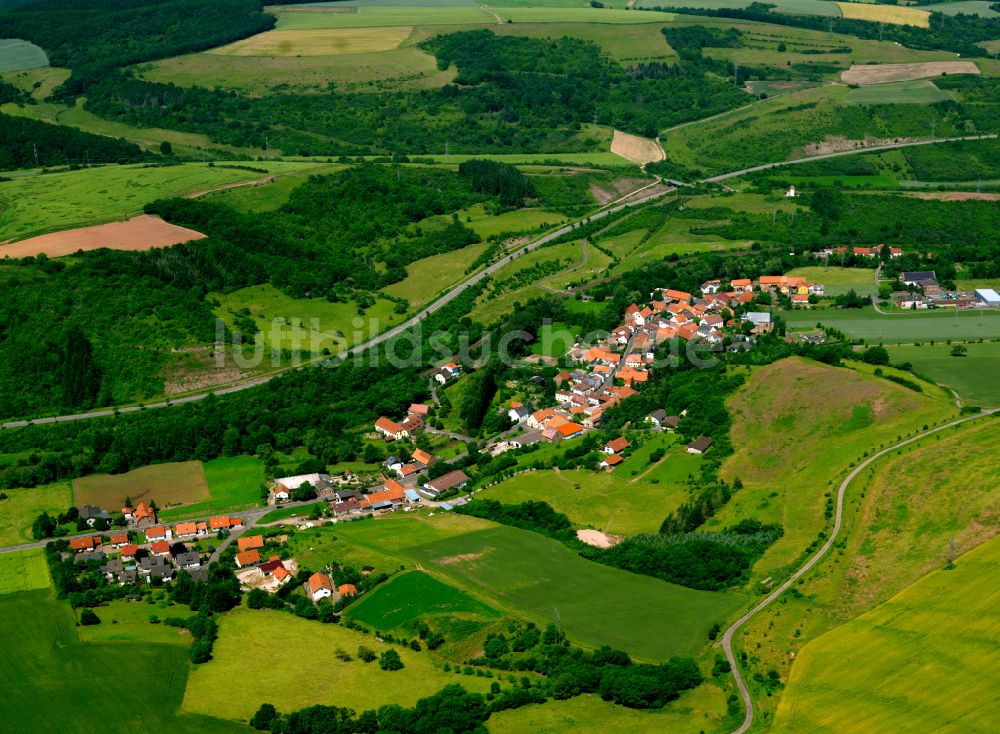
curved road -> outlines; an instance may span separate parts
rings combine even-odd
[[[763,600],[730,626],[715,647],[722,646],[730,666],[745,707],[745,717],[743,723],[731,734],[744,734],[752,725],[754,718],[754,706],[748,689],[739,669],[732,647],[733,635],[748,621],[773,602],[803,575],[815,566],[827,553],[835,543],[842,525],[844,496],[849,485],[860,473],[878,459],[900,448],[933,434],[985,416],[1000,412],[1000,408],[994,408],[956,420],[924,432],[888,447],[871,456],[854,468],[840,484],[837,495],[835,519],[834,526],[830,535],[822,547],[783,583]]]

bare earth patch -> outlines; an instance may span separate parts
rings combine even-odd
[[[578,539],[587,544],[604,549],[610,548],[622,541],[622,537],[611,535],[592,529],[579,529],[576,534]]]
[[[851,139],[841,136],[827,136],[823,141],[806,145],[801,149],[803,157],[807,157],[832,153],[859,149],[896,143],[915,142],[918,138],[878,138],[871,136],[861,139]]]
[[[436,562],[442,565],[452,565],[474,561],[481,557],[484,553],[467,553],[448,557],[440,558]]]
[[[644,164],[664,160],[664,151],[656,141],[615,130],[610,148],[611,152],[635,163]]]
[[[66,256],[81,250],[87,251],[103,248],[127,251],[144,251],[160,247],[165,247],[205,238],[204,233],[167,223],[158,217],[150,215],[141,215],[129,220],[41,235],[17,243],[0,246],[0,258],[7,256],[14,258],[33,256],[43,253],[50,257]]]
[[[916,80],[954,74],[981,74],[978,67],[973,61],[935,61],[931,62],[888,64],[853,65],[841,75],[842,81],[849,84],[867,85],[891,82]]]
[[[996,201],[1000,200],[1000,194],[996,193],[958,192],[914,192],[907,194],[912,198],[916,198],[928,200],[955,201],[977,200],[992,201]]]

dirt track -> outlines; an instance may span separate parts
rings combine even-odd
[[[979,200],[988,201],[995,201],[1000,200],[1000,194],[996,193],[956,192],[910,192],[905,195],[910,197],[928,200],[955,201]]]
[[[205,235],[197,231],[170,224],[155,216],[141,215],[130,220],[62,231],[42,235],[11,244],[0,246],[0,258],[7,256],[14,258],[33,256],[43,253],[50,257],[69,255],[78,251],[104,248],[126,251],[141,251],[174,245],[193,240],[204,239]]]

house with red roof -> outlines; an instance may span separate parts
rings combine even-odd
[[[165,540],[151,542],[151,553],[155,556],[167,556],[170,552],[170,543]]]
[[[386,417],[380,417],[375,422],[375,430],[382,435],[387,441],[398,440],[409,436],[409,430],[402,425]]]
[[[263,548],[265,542],[263,536],[259,535],[251,535],[247,536],[242,536],[236,540],[240,552]]]
[[[103,544],[101,536],[87,536],[85,537],[79,537],[70,539],[70,549],[77,553],[87,552],[99,547]]]
[[[188,538],[196,536],[198,532],[197,522],[183,522],[177,524],[174,528],[174,537],[179,538]]]
[[[307,582],[310,595],[314,602],[324,598],[328,598],[332,596],[334,592],[332,580],[325,574],[318,572],[311,575]]]
[[[236,555],[236,563],[239,568],[243,568],[256,565],[262,562],[261,556],[257,550],[247,550]]]
[[[624,437],[619,437],[607,443],[603,448],[603,452],[606,454],[619,454],[625,449],[630,447],[630,442]]]
[[[148,541],[164,540],[170,541],[173,536],[171,528],[165,526],[150,527],[144,532]]]
[[[342,584],[337,589],[338,593],[342,596],[357,596],[358,594],[356,586],[353,584]]]
[[[615,466],[621,464],[623,460],[621,456],[617,454],[610,454],[600,462],[599,467],[605,469],[609,470]]]
[[[156,514],[152,507],[148,505],[144,502],[140,502],[138,506],[131,512],[131,522],[138,527],[145,527],[156,524],[157,519]]]

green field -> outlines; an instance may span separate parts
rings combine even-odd
[[[0,554],[0,596],[14,592],[29,591],[48,588],[50,584],[48,567],[43,548],[10,553]]]
[[[995,18],[1000,17],[1000,13],[990,7],[995,4],[986,0],[960,0],[957,2],[944,2],[921,6],[921,9],[931,12],[938,12],[949,16],[958,14],[975,15],[986,18]]]
[[[325,503],[319,502],[301,506],[283,508],[274,510],[264,515],[259,522],[266,524],[295,517],[308,517],[314,506],[321,506]]]
[[[6,694],[0,697],[0,720],[5,731],[38,734],[55,734],[70,731],[80,734],[150,734],[169,731],[173,734],[238,734],[247,728],[209,717],[177,714],[190,664],[183,646],[156,644],[130,644],[126,654],[119,643],[80,643],[71,608],[50,598],[47,591],[0,595],[0,630],[6,642],[0,655],[0,685]]]
[[[212,662],[197,668],[189,678],[182,708],[187,712],[207,714],[233,720],[247,720],[263,702],[275,702],[283,712],[318,704],[350,707],[358,712],[390,704],[411,706],[420,698],[433,694],[449,683],[460,682],[469,689],[484,692],[489,688],[489,679],[461,676],[443,671],[426,651],[418,653],[402,647],[395,647],[404,663],[403,671],[383,672],[376,663],[365,663],[355,657],[359,646],[366,646],[378,653],[394,647],[375,638],[337,625],[323,625],[276,611],[232,612],[220,620],[219,639],[215,642]],[[353,658],[351,662],[340,661],[334,654],[341,649]],[[246,680],[251,670],[253,685],[234,685],[234,681]]]
[[[396,576],[364,596],[346,610],[348,617],[375,630],[386,631],[406,627],[419,619],[432,623],[436,617],[456,617],[478,619],[499,618],[499,612],[463,591],[449,585],[422,571],[410,571]]]
[[[840,10],[835,3],[822,0],[774,0],[768,4],[776,6],[772,12],[795,15],[811,15],[835,17],[841,17]],[[754,0],[684,0],[683,7],[711,9],[740,8],[747,8]],[[654,7],[665,4],[658,0],[639,0],[638,7]]]
[[[723,463],[722,474],[729,482],[739,478],[744,486],[706,527],[720,528],[747,517],[784,526],[784,534],[754,567],[754,577],[760,579],[785,572],[824,526],[824,495],[862,454],[925,423],[931,424],[954,415],[956,409],[946,394],[929,388],[922,394],[873,376],[791,357],[753,371],[746,384],[729,399],[728,406],[734,422],[731,435],[735,453]]]
[[[621,63],[632,63],[646,61],[661,61],[676,58],[676,54],[669,46],[660,30],[664,23],[649,23],[625,26],[621,24],[607,24],[599,22],[581,23],[545,23],[541,22],[517,23],[489,27],[497,35],[511,35],[542,38],[557,38],[569,36],[593,42],[606,51],[611,58]]]
[[[924,80],[916,80],[864,86],[850,90],[843,100],[850,104],[870,105],[879,104],[934,104],[940,102],[955,100],[955,93],[939,89],[932,81]]]
[[[507,7],[499,8],[493,7],[493,11],[502,18],[505,23],[590,23],[613,24],[638,24],[670,22],[676,18],[675,14],[659,12],[636,12],[625,9],[579,7],[567,8],[543,7]]]
[[[273,8],[278,20],[276,30],[310,30],[328,28],[352,28],[402,26],[438,26],[471,24],[480,25],[496,23],[496,18],[480,7],[474,6],[437,7],[431,6],[409,7],[365,5],[358,7],[357,12],[299,12],[291,8]]]
[[[889,347],[890,357],[894,363],[910,362],[915,371],[955,390],[967,405],[1000,406],[1000,383],[995,372],[997,366],[1000,362],[1000,342],[987,343],[972,343],[965,345],[968,351],[966,357],[954,357],[950,355],[952,347],[945,345],[911,347]]]
[[[102,624],[79,628],[79,635],[84,642],[143,643],[155,643],[188,646],[193,638],[187,630],[159,623],[155,624],[150,623],[150,617],[156,615],[160,620],[174,616],[186,617],[189,613],[186,608],[170,604],[162,599],[152,604],[148,599],[144,601],[115,600],[97,607],[96,611]],[[129,648],[120,647],[123,653]]]
[[[385,293],[396,297],[403,298],[415,305],[429,302],[436,295],[450,286],[454,285],[466,277],[466,272],[471,265],[489,246],[485,243],[480,243],[449,252],[431,256],[406,265],[407,277],[384,288]]]
[[[743,602],[739,595],[697,591],[586,561],[560,543],[531,532],[508,527],[495,527],[405,549],[405,553],[424,567],[497,606],[525,616],[542,625],[552,621],[557,608],[562,627],[573,642],[592,647],[607,644],[645,660],[663,660],[671,656],[695,653],[705,645],[707,629],[714,623],[723,619]]]
[[[44,511],[53,514],[65,512],[73,503],[73,495],[69,481],[25,489],[7,489],[2,491],[7,495],[7,499],[0,501],[0,546],[17,545],[32,541],[30,529],[33,520]]]
[[[236,314],[246,307],[261,333],[256,347],[247,347],[251,351],[255,349],[264,358],[260,366],[265,369],[289,366],[288,360],[281,357],[280,350],[286,349],[296,353],[303,349],[307,354],[305,359],[319,357],[325,348],[334,355],[346,346],[357,343],[403,320],[404,316],[394,313],[392,302],[380,299],[362,316],[353,302],[332,303],[322,299],[296,299],[286,295],[270,284],[243,288],[226,294],[212,294],[220,305],[213,312],[231,328],[235,328]]]
[[[262,177],[261,173],[195,164],[179,164],[160,167],[138,165],[97,167],[91,169],[15,178],[0,184],[0,240],[20,239],[45,232],[95,224],[124,218],[141,212],[144,205],[158,198],[191,194],[219,186]],[[302,168],[304,164],[265,162],[255,162],[253,166],[266,168],[276,173]]]
[[[276,210],[286,203],[294,189],[307,181],[311,175],[328,175],[342,170],[345,166],[334,164],[332,165],[319,165],[279,177],[270,182],[227,189],[208,194],[204,198],[208,201],[223,203],[241,211],[258,213]]]
[[[6,72],[26,70],[48,66],[49,62],[45,52],[39,47],[27,41],[19,39],[0,39],[0,72]]]
[[[261,486],[265,480],[263,463],[255,457],[243,456],[217,458],[204,463],[204,474],[210,499],[167,510],[160,513],[160,518],[165,521],[179,518],[206,515],[227,510],[241,509],[256,506],[261,498]]]
[[[773,730],[779,732],[955,731],[968,734],[994,732],[1000,727],[997,696],[1000,689],[1000,671],[995,664],[996,651],[1000,648],[1000,589],[996,573],[1000,560],[1000,540],[994,540],[957,559],[955,571],[937,570],[871,612],[823,636],[804,647],[797,658],[778,708]]]
[[[784,274],[793,277],[804,277],[812,282],[824,285],[824,294],[833,296],[846,293],[852,289],[862,295],[873,295],[877,293],[874,279],[875,269],[813,266],[796,268]]]
[[[175,505],[188,505],[209,500],[209,490],[202,463],[198,461],[181,462],[151,465],[118,475],[98,474],[73,479],[74,501],[77,506],[89,504],[114,512],[121,509],[127,497],[134,503],[155,501],[159,507],[165,509]]]
[[[893,344],[935,341],[942,342],[948,339],[965,340],[1000,338],[1000,312],[992,311],[981,312],[977,310],[959,312],[953,309],[896,313],[887,315],[880,315],[871,308],[858,309],[797,311],[782,312],[782,316],[790,327],[813,327],[818,322],[841,331],[851,338],[864,339],[873,343]]]

